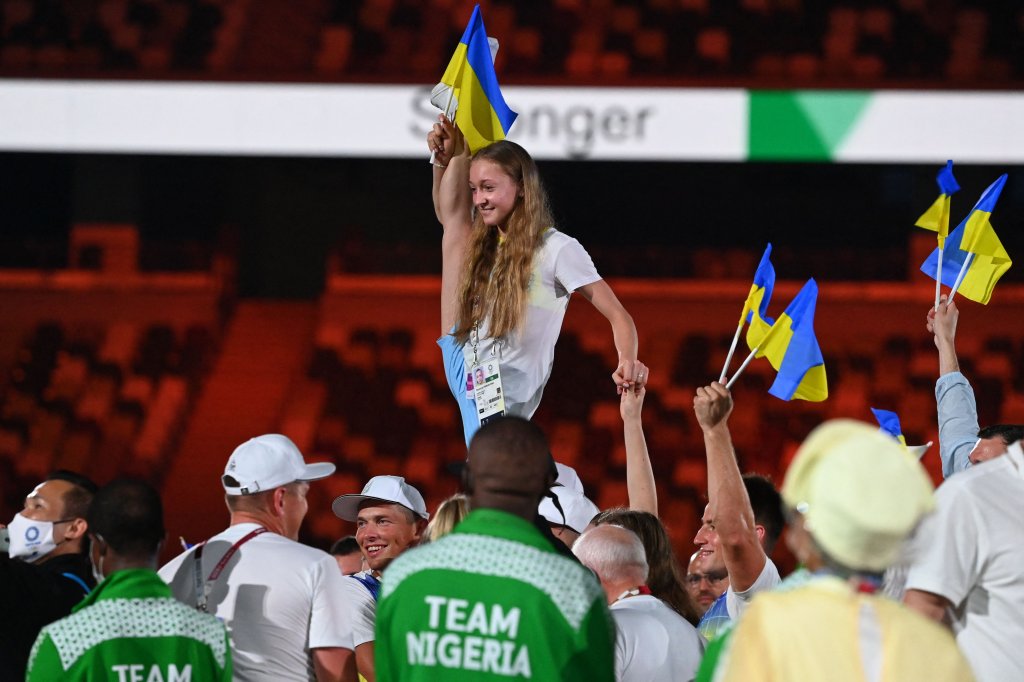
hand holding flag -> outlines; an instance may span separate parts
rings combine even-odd
[[[453,119],[465,136],[471,153],[495,141],[504,139],[517,116],[505,103],[499,87],[493,61],[497,48],[497,41],[487,37],[479,5],[476,5],[463,35],[439,83],[432,92],[431,102],[445,112],[446,117]],[[442,109],[440,100],[447,100]]]

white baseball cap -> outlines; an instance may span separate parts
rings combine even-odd
[[[557,474],[556,484],[563,486],[584,495],[584,487],[576,471],[571,467],[556,461],[555,463]]]
[[[564,513],[564,518],[549,497],[543,497],[538,507],[538,513],[553,525],[566,526],[578,533],[582,534],[599,510],[595,504],[582,494],[564,486],[556,485],[551,488],[551,492],[557,497]]]
[[[340,519],[356,522],[360,505],[365,501],[376,501],[380,502],[398,504],[408,509],[418,516],[424,519],[429,519],[429,514],[426,510],[424,499],[417,489],[406,482],[403,477],[384,475],[371,478],[364,487],[360,494],[350,494],[342,495],[335,499],[332,505],[332,511]]]
[[[303,456],[292,440],[280,434],[267,434],[250,439],[236,448],[227,462],[222,479],[222,483],[227,494],[235,496],[252,494],[269,490],[298,481],[311,481],[324,478],[334,473],[336,468],[333,463],[325,462],[306,464]]]

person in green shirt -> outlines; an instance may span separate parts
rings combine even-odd
[[[154,572],[165,533],[162,506],[158,493],[147,483],[125,480],[114,482],[99,491],[90,506],[88,516],[93,569],[99,584],[68,616],[45,627],[38,636],[30,654],[26,682],[51,682],[55,680],[115,680],[119,682],[188,682],[202,680],[231,681],[232,663],[230,642],[224,625],[212,616],[200,612],[172,598],[169,586]]]
[[[376,669],[378,682],[393,680],[495,680],[513,678],[598,682],[614,680],[614,631],[604,594],[593,573],[558,552],[533,524],[540,498],[557,477],[545,437],[538,427],[519,417],[505,417],[486,423],[473,437],[463,478],[472,511],[447,537],[403,553],[384,571],[376,622]]]

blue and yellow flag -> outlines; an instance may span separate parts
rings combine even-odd
[[[987,188],[967,218],[961,249],[979,255],[985,255],[1009,260],[1009,256],[996,235],[990,219],[1007,178],[1005,173]]]
[[[823,357],[814,332],[813,325],[818,289],[815,279],[810,279],[800,291],[764,337],[758,347],[757,357],[767,357],[777,372],[776,380],[769,390],[770,394],[784,400],[799,399],[817,402],[825,400],[828,395],[827,382]]]
[[[938,233],[938,245],[942,248],[949,231],[949,221],[951,201],[951,196],[961,188],[953,175],[953,160],[948,160],[946,165],[939,171],[936,179],[940,190],[940,195],[928,210],[917,219],[915,225]]]
[[[901,424],[898,415],[892,411],[874,408],[870,408],[881,428],[883,432],[894,437],[906,451],[920,459],[930,447],[932,443],[931,441],[922,445],[908,445],[902,431]]]
[[[774,320],[766,314],[775,283],[775,271],[770,259],[772,246],[769,242],[766,248],[755,273],[751,287],[743,307],[738,326],[742,326],[744,322],[749,323],[746,336],[748,346],[752,350],[756,347],[769,331]]]
[[[896,438],[905,449],[906,441],[902,431],[900,421],[898,416],[895,412],[871,407],[871,411],[874,415],[880,426],[882,431]]]
[[[452,95],[457,104],[455,122],[464,135],[471,153],[493,142],[504,139],[517,116],[506,104],[499,87],[479,5],[476,5],[466,29],[441,79],[442,83],[452,88]]]
[[[961,268],[970,254],[974,254],[958,290],[966,298],[984,304],[988,303],[997,282],[1013,263],[995,233],[990,221],[991,216],[1007,177],[1005,173],[988,187],[967,217],[949,234],[943,254],[942,271],[942,283],[950,287],[954,285]],[[939,253],[936,248],[920,267],[923,272],[935,280]]]

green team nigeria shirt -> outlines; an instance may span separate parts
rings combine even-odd
[[[220,621],[174,599],[169,588],[153,570],[131,569],[112,573],[72,610],[72,614],[45,627],[34,644],[29,660],[27,682],[51,682],[55,680],[110,680],[118,682],[170,682],[229,681],[232,676],[231,652],[226,629]]]
[[[535,527],[519,517],[489,508],[472,511],[447,537],[404,553],[384,572],[376,621],[376,674],[379,682],[398,680],[504,680],[508,679],[613,681],[614,631],[603,591],[592,574],[581,565],[557,553]]]

